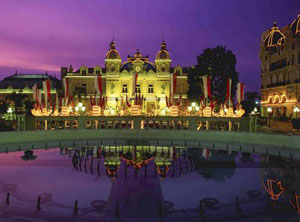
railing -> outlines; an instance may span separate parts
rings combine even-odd
[[[282,86],[292,83],[289,81],[281,81],[283,82],[272,83],[267,85],[267,88],[277,87],[278,86]]]
[[[209,130],[232,131],[251,131],[251,125],[255,123],[248,118],[213,117],[182,116],[176,117],[167,116],[163,117],[145,117],[141,116],[129,117],[125,117],[81,116],[55,117],[42,116],[40,117],[32,117],[34,121],[30,121],[32,125],[29,129],[38,130],[48,130],[71,129],[121,129],[147,130],[164,129],[181,130],[185,129],[194,130]]]

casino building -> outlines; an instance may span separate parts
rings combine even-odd
[[[187,83],[188,68],[183,68],[179,66],[172,67],[171,63],[172,61],[166,45],[165,41],[162,41],[160,50],[157,53],[154,62],[150,62],[148,56],[144,56],[138,48],[133,56],[128,56],[127,61],[122,61],[120,54],[113,40],[105,57],[105,66],[101,67],[98,65],[92,68],[87,67],[83,65],[75,71],[72,66],[61,68],[61,80],[64,81],[67,79],[68,85],[68,92],[74,96],[80,95],[81,101],[87,108],[87,110],[91,109],[90,99],[100,100],[100,95],[96,87],[99,87],[95,83],[95,76],[101,77],[100,83],[101,85],[101,97],[106,97],[106,109],[110,109],[118,113],[125,105],[133,106],[138,95],[142,113],[153,114],[155,110],[159,112],[167,106],[166,100],[170,98],[171,89],[173,92],[174,102],[184,104],[187,97],[188,84]],[[176,73],[174,78],[174,73]]]
[[[262,33],[261,38],[260,56],[261,62],[261,102],[262,108],[261,112],[264,117],[271,115],[275,118],[285,117],[290,118],[296,117],[296,114],[293,112],[295,107],[300,107],[300,14],[298,17],[288,25],[281,28],[278,27],[276,23],[268,30]]]

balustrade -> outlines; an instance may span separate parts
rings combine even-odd
[[[249,125],[252,122],[247,118],[214,117],[196,117],[192,116],[176,117],[143,117],[139,116],[133,117],[105,117],[87,116],[65,117],[44,117],[34,117],[34,129],[39,130],[80,129],[92,129],[96,130],[111,129],[117,129],[124,130],[128,129],[143,130],[153,130],[157,129],[176,130],[183,130],[185,129],[202,131],[203,130],[234,131],[249,131]]]

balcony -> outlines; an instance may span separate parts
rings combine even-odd
[[[284,81],[275,83],[268,84],[267,87],[268,88],[276,87],[281,86],[287,85],[292,83],[291,82],[289,79],[288,81]]]

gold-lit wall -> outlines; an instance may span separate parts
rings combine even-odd
[[[272,28],[262,33],[261,40],[260,58],[261,60],[261,101],[262,107],[261,114],[266,117],[269,115],[276,117],[280,117],[284,116],[290,118],[296,117],[292,110],[297,106],[300,107],[300,33],[296,35],[293,31],[290,24],[281,28],[277,27],[275,22]],[[267,113],[267,108],[272,107],[272,114]],[[280,40],[278,36],[282,36]]]
[[[103,96],[107,97],[107,104],[108,108],[117,108],[121,103],[121,99],[123,99],[123,104],[126,104],[126,98],[131,99],[130,103],[133,104],[133,100],[136,95],[141,95],[144,99],[143,110],[150,110],[154,108],[158,108],[162,109],[166,107],[166,96],[170,98],[171,83],[171,79],[174,72],[177,72],[176,91],[174,97],[178,99],[181,94],[183,99],[187,98],[188,85],[187,80],[187,74],[183,72],[180,66],[175,67],[171,72],[171,59],[165,47],[167,46],[162,43],[162,47],[157,56],[154,63],[149,62],[147,57],[142,56],[138,49],[134,56],[128,58],[128,60],[122,63],[113,41],[110,46],[111,47],[106,56],[104,69],[99,66],[92,68],[82,66],[75,72],[71,66],[69,69],[63,68],[62,77],[68,78],[69,86],[69,92],[73,95],[78,94],[78,89],[82,89],[81,97],[86,106],[89,107],[89,98],[96,96],[96,92],[94,80],[95,75],[101,75],[102,82]],[[138,74],[137,83],[137,91],[135,95],[133,92],[133,79],[136,73]]]

